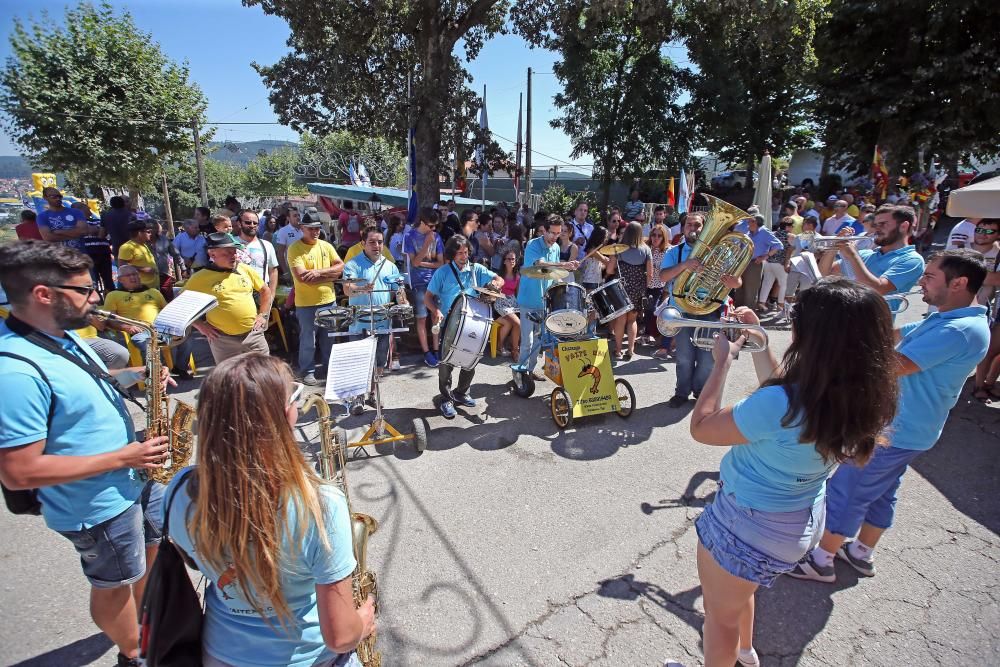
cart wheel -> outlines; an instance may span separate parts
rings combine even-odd
[[[425,451],[427,447],[427,430],[425,422],[423,418],[417,418],[412,421],[413,431],[413,439],[415,448],[418,453],[421,453]]]
[[[560,429],[564,429],[572,423],[572,404],[566,391],[561,387],[556,387],[551,391],[550,406],[552,417],[556,424]]]
[[[535,381],[528,372],[513,371],[513,385],[514,391],[519,397],[526,398],[531,397],[535,390]]]
[[[615,384],[619,408],[616,412],[622,418],[626,418],[630,417],[635,407],[636,399],[634,391],[630,384],[625,380],[620,378],[615,380]]]

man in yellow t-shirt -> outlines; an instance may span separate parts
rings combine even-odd
[[[271,302],[271,291],[254,269],[236,262],[237,243],[231,235],[217,232],[209,235],[207,241],[208,266],[190,276],[184,289],[210,294],[218,299],[218,306],[207,313],[204,320],[196,321],[193,326],[207,338],[216,363],[240,354],[253,351],[269,354],[265,334],[269,312],[258,312]],[[254,291],[260,294],[260,308],[254,301]]]
[[[135,221],[128,224],[128,228],[130,235],[130,240],[124,243],[119,250],[118,259],[120,267],[125,264],[135,266],[139,272],[142,284],[157,289],[161,286],[154,253],[150,246],[152,227],[147,221]]]
[[[325,380],[326,367],[330,356],[332,341],[326,330],[320,330],[320,347],[321,361],[318,380],[315,365],[316,341],[315,317],[317,309],[335,302],[334,281],[342,275],[344,264],[331,244],[319,239],[321,224],[317,219],[301,224],[302,238],[292,244],[287,251],[287,261],[294,283],[296,317],[300,326],[298,361],[298,371],[304,384],[321,385]]]

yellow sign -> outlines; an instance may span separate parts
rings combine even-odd
[[[573,405],[573,418],[616,411],[620,408],[617,396],[611,362],[606,339],[559,343],[558,348],[559,364],[564,388],[569,395]]]

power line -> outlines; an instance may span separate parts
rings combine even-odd
[[[582,168],[591,167],[594,165],[587,165],[575,164],[561,160],[552,156],[533,149],[532,149],[531,153],[548,158],[566,166]],[[516,146],[516,142],[510,139],[498,134],[492,130],[489,130],[492,135]]]

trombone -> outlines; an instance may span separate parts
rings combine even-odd
[[[692,343],[700,349],[711,350],[715,343],[716,337],[720,334],[726,335],[729,339],[734,340],[744,333],[748,336],[742,349],[752,352],[760,352],[768,349],[768,337],[765,329],[758,325],[747,324],[728,318],[718,322],[708,322],[694,319],[684,318],[678,309],[671,306],[666,306],[657,314],[656,325],[659,332],[666,337],[674,336],[683,328],[694,328],[692,335]]]

